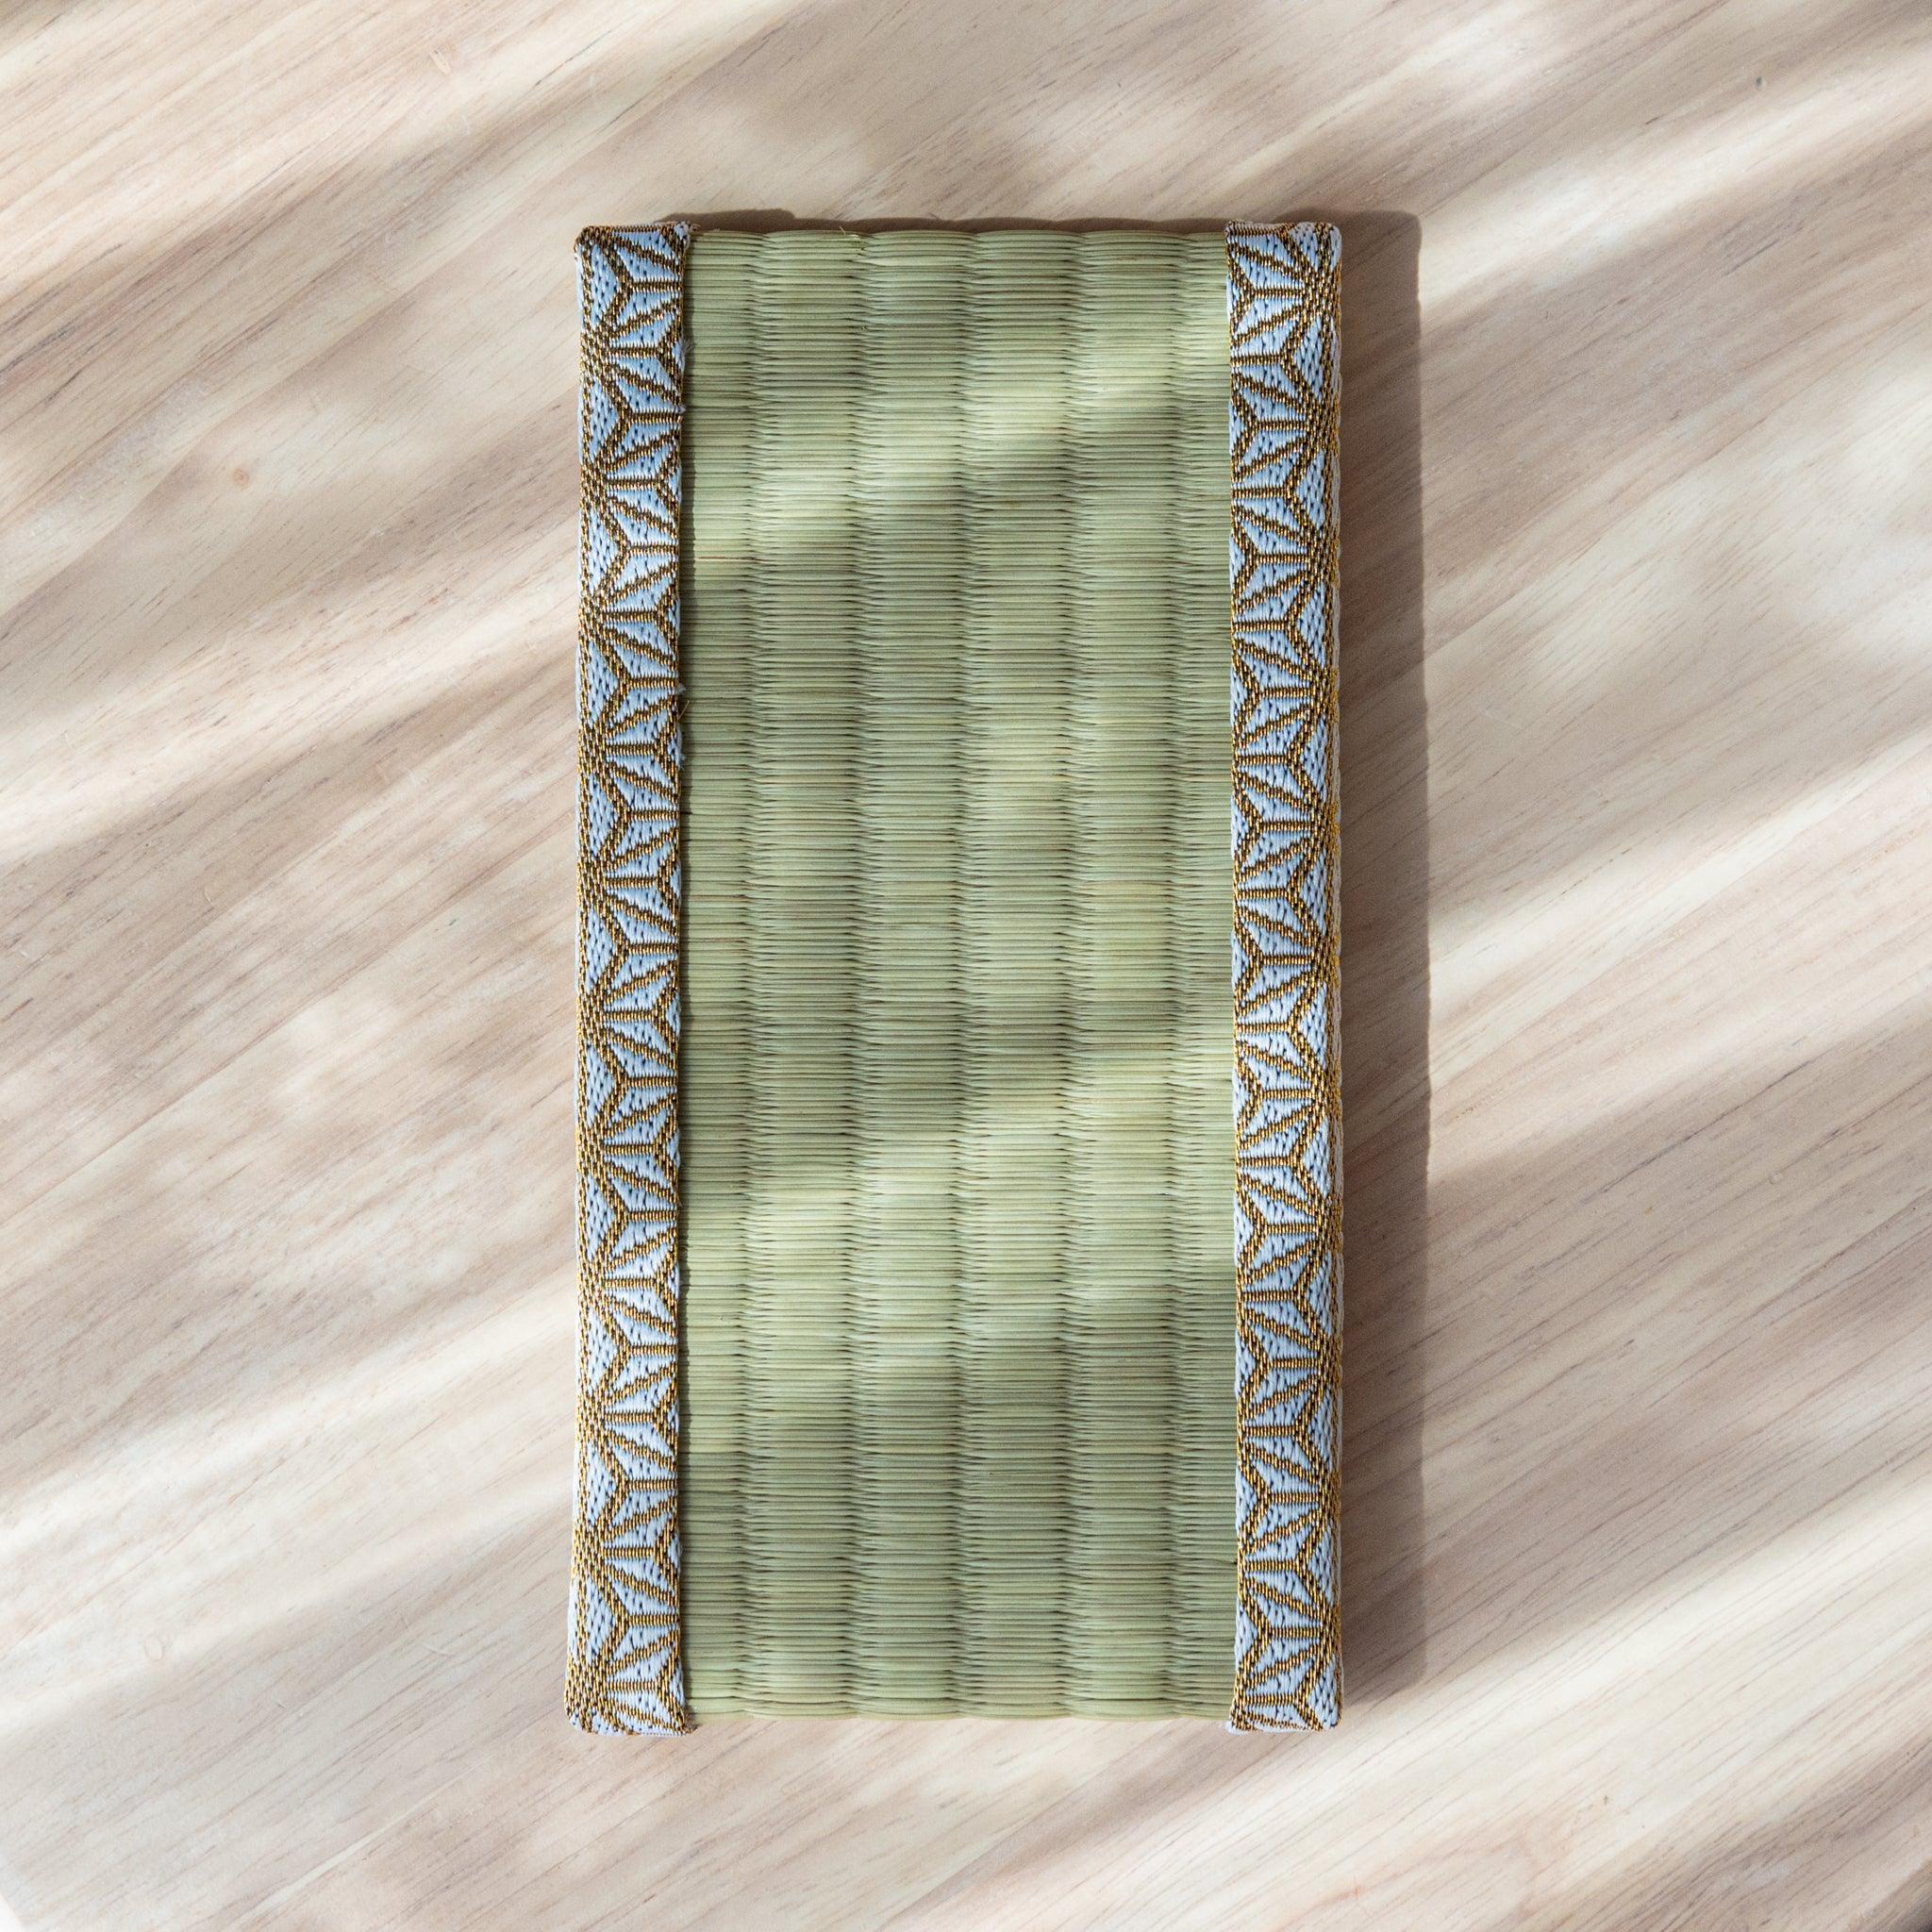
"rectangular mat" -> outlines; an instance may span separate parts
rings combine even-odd
[[[1330,230],[1210,233],[594,231],[586,241],[584,1344],[571,1708],[591,1729],[670,1729],[729,1714],[1224,1716],[1241,1727],[1331,1723],[1340,1701],[1333,1575],[1339,1245],[1333,1012],[1333,249]]]

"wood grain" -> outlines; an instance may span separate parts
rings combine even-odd
[[[1932,1449],[1931,1203],[1932,333],[1923,236],[1932,174],[1932,21],[1907,0],[1454,0],[1437,6],[671,4],[31,0],[0,22],[0,493],[2,1305],[10,1346],[0,1482],[0,1899],[23,1926],[1089,1926],[1917,1928],[1932,1919]],[[1350,1714],[1332,1737],[1256,1741],[1204,1725],[719,1725],[678,1746],[600,1745],[565,1727],[559,1691],[570,1463],[574,232],[586,222],[757,209],[770,218],[1337,216],[1344,226],[1344,847],[1350,1304],[1345,1538]]]

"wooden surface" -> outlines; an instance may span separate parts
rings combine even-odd
[[[958,5],[21,0],[1,23],[0,366],[5,1415],[0,1457],[0,1900],[24,1927],[688,1926],[1915,1929],[1932,1923],[1931,1262],[1932,313],[1932,25],[1919,5],[1668,0],[1333,8]],[[1205,1725],[722,1725],[670,1747],[582,1740],[560,1718],[571,1397],[573,233],[584,222],[780,208],[799,217],[1339,215],[1345,229],[1344,776],[1349,1278],[1345,1612],[1351,1709],[1334,1736],[1257,1742]]]

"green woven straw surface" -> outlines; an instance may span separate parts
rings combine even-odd
[[[1224,1715],[1234,1632],[1232,1143],[1230,1122],[1227,345],[1224,247],[1219,235],[703,234],[691,251],[683,646],[688,684],[684,1051],[685,1636],[693,1713]]]

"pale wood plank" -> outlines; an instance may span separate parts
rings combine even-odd
[[[15,8],[0,25],[0,1260],[13,1356],[0,1471],[0,1898],[23,1925],[686,1925],[1909,1928],[1930,1919],[1932,1515],[1928,1026],[1932,354],[1920,230],[1932,184],[1932,25],[1905,0],[1189,7],[549,6],[102,0]],[[718,1726],[675,1748],[593,1746],[563,1726],[559,1693],[569,1429],[573,232],[675,209],[849,217],[1340,215],[1346,228],[1345,833],[1349,1157],[1348,1720],[1331,1739],[1255,1743],[1199,1726]]]

